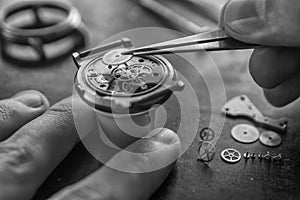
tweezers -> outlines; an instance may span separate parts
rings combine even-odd
[[[204,32],[190,36],[184,37],[177,39],[172,40],[145,46],[128,50],[128,51],[123,52],[123,54],[144,55],[169,54],[176,53],[182,53],[204,51],[212,51],[229,50],[252,49],[260,47],[259,45],[246,43],[237,40],[227,35],[225,31],[221,29],[217,29],[212,31]]]

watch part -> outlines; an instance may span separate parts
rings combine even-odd
[[[247,161],[251,156],[249,152],[245,152],[243,156]]]
[[[267,151],[266,154],[262,155],[262,157],[263,159],[271,161],[272,157],[269,151]]]
[[[254,153],[253,152],[250,156],[253,161],[256,157],[256,154]]]
[[[213,130],[211,128],[207,127],[203,129],[202,129],[199,134],[200,140],[203,141],[211,141],[213,140],[215,135]]]
[[[158,55],[152,56],[144,56],[124,55],[123,52],[128,50],[133,47],[129,38],[123,38],[120,40],[116,41],[93,48],[79,53],[77,52],[73,53],[73,59],[78,69],[75,81],[75,88],[81,98],[90,106],[104,112],[119,114],[128,114],[148,112],[156,104],[160,105],[167,101],[174,91],[181,91],[184,87],[184,83],[178,79],[176,71],[168,60],[163,57]]]
[[[287,128],[287,120],[283,118],[281,119],[274,119],[266,117],[261,113],[246,95],[242,95],[234,98],[226,103],[222,108],[222,112],[228,116],[237,118],[240,117],[242,118],[246,118],[256,123],[257,125],[262,127],[268,129],[280,132],[286,132]]]
[[[239,162],[241,158],[241,156],[240,152],[232,148],[228,148],[230,149],[226,149],[221,152],[221,157],[224,161],[228,163],[233,163],[231,164]]]
[[[116,49],[105,54],[103,58],[101,57],[96,59],[92,61],[86,69],[86,80],[89,85],[100,93],[116,96],[126,96],[141,95],[149,92],[161,85],[167,72],[168,72],[165,66],[157,59],[148,57],[144,57],[128,55],[122,55],[122,51],[126,49]]]
[[[278,133],[271,131],[266,131],[262,133],[261,134],[259,138],[260,142],[265,145],[270,147],[274,147],[278,146],[282,143],[282,139],[280,135]]]
[[[213,160],[214,159],[216,150],[214,145],[211,142],[205,141],[201,143],[198,150],[198,159],[203,162],[209,162]]]
[[[111,51],[110,51],[103,56],[103,63],[107,65],[119,65],[128,61],[132,58],[133,55],[124,55],[121,53],[125,50],[123,49],[116,49]]]
[[[253,143],[259,139],[259,130],[253,126],[246,124],[239,124],[232,128],[231,133],[231,135],[236,141],[247,144],[252,143]]]
[[[277,155],[272,157],[272,161],[278,162],[276,161],[282,161],[282,154],[280,153]]]

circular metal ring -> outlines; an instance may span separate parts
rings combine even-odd
[[[22,2],[17,1],[3,8],[0,12],[1,46],[1,51],[4,58],[17,64],[28,65],[42,64],[51,63],[67,56],[76,50],[85,46],[87,34],[87,29],[82,22],[79,11],[70,3],[63,1],[26,1]],[[24,11],[29,11],[33,11],[35,20],[29,25],[25,26],[15,26],[9,23],[8,19],[13,16]],[[45,49],[47,44],[51,44],[69,37],[74,41],[61,53],[52,57],[48,56]],[[64,12],[66,16],[65,18],[58,22],[51,23],[43,21],[40,16],[40,9],[53,9]],[[9,50],[13,46],[23,46],[30,47],[38,57],[33,59],[21,58],[17,56]]]

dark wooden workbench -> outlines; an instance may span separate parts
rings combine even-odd
[[[221,137],[217,145],[217,151],[216,158],[207,166],[197,161],[197,154],[198,144],[196,139],[189,149],[178,161],[173,172],[157,192],[153,195],[152,199],[172,200],[181,199],[300,199],[300,136],[298,136],[300,129],[300,102],[298,101],[294,107],[290,106],[284,109],[276,109],[270,106],[264,99],[262,92],[251,79],[247,69],[248,58],[251,52],[245,51],[239,52],[222,52],[210,54],[219,68],[224,80],[228,99],[241,94],[246,94],[252,99],[262,112],[269,116],[278,117],[284,116],[289,118],[289,129],[287,134],[283,136],[283,144],[277,148],[268,148],[257,142],[250,145],[239,144],[230,137],[230,129],[236,124],[244,121],[227,119]],[[27,89],[36,89],[42,91],[50,100],[52,104],[67,96],[72,94],[73,79],[76,69],[70,58],[59,63],[46,67],[27,68],[10,64],[1,59],[0,72],[0,99],[8,97],[19,91]],[[159,19],[135,5],[135,1],[125,0],[73,0],[74,4],[78,7],[82,14],[83,18],[91,33],[91,44],[97,44],[111,35],[129,29],[147,26],[165,26]],[[62,188],[77,181],[101,166],[85,149],[82,144],[78,144],[71,153],[46,181],[40,189],[34,199],[38,200],[45,199]],[[269,150],[273,153],[282,153],[286,160],[280,164],[273,164],[266,162],[251,161],[246,163],[243,159],[237,164],[231,165],[224,163],[219,156],[221,151],[226,148],[235,148],[241,152],[265,152]],[[217,119],[221,119],[220,110],[210,111],[208,92],[201,79],[194,75],[193,70],[188,68],[184,69],[180,71],[188,76],[192,85],[197,88],[197,95],[201,102],[201,122],[200,127],[205,127],[208,123],[210,115],[214,115]],[[207,20],[199,19],[199,25],[215,25]],[[201,61],[201,57],[196,55],[192,58]],[[0,0],[0,6],[9,1]],[[172,123],[166,125],[174,129]]]

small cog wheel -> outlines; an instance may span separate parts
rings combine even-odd
[[[240,161],[241,160],[241,156],[240,152],[234,149],[230,148],[231,149],[226,149],[221,152],[221,157],[225,162],[230,163],[236,163]]]
[[[211,141],[213,140],[215,136],[214,131],[210,128],[207,127],[207,128],[202,129],[200,133],[199,134],[200,139],[203,141]]]
[[[213,160],[214,159],[216,150],[214,145],[211,142],[205,141],[201,143],[199,147],[198,153],[198,157],[200,161],[205,162],[209,162]]]

